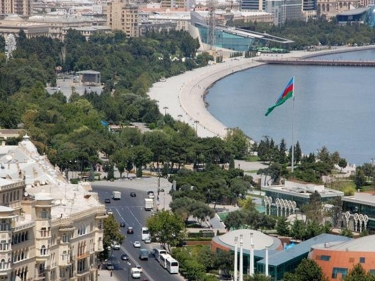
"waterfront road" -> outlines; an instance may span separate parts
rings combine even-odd
[[[113,212],[114,217],[119,223],[124,221],[126,226],[119,229],[126,237],[119,250],[113,250],[112,252],[116,259],[117,264],[112,274],[120,280],[132,280],[129,271],[132,266],[138,264],[142,267],[143,271],[141,279],[146,279],[154,281],[165,281],[163,280],[180,281],[185,279],[178,274],[171,275],[160,266],[152,255],[146,262],[139,259],[139,248],[134,248],[132,242],[141,240],[141,248],[147,248],[150,252],[154,248],[161,248],[158,243],[145,244],[141,239],[141,227],[145,225],[147,217],[151,216],[151,211],[144,211],[144,199],[147,195],[147,191],[152,190],[157,194],[158,182],[157,178],[146,178],[142,179],[127,180],[112,182],[96,182],[92,184],[93,190],[98,193],[99,197],[103,203],[106,198],[111,199],[111,203],[106,204],[107,209]],[[113,190],[117,190],[122,192],[122,196],[121,200],[112,200],[111,195]],[[161,189],[170,190],[171,184],[166,181],[162,181],[160,185]],[[125,253],[129,254],[129,261],[121,261],[121,255]],[[134,234],[127,234],[126,232],[128,225],[134,228]],[[170,200],[168,196],[161,194],[161,205],[164,205],[163,199]],[[132,198],[129,192],[135,192],[137,196]],[[165,202],[166,206],[170,203]]]

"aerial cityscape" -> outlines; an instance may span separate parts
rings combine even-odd
[[[371,127],[372,101],[365,86],[359,79],[371,81],[372,72],[362,71],[374,68],[375,32],[374,3],[370,1],[310,0],[201,0],[163,0],[156,2],[137,0],[1,0],[0,5],[0,210],[0,281],[105,281],[109,280],[174,281],[203,281],[226,280],[240,281],[303,280],[331,281],[375,280],[375,173]],[[341,93],[331,113],[344,119],[349,106],[362,108],[359,118],[351,116],[352,124],[334,125],[346,133],[343,137],[329,128],[313,123],[307,109],[312,109],[329,124],[329,97],[335,89]],[[305,97],[315,96],[319,82],[330,87],[325,94],[328,110]],[[293,115],[297,92],[304,96],[298,101],[300,122],[278,131]],[[305,138],[298,134],[302,122],[305,127]],[[247,102],[241,102],[241,90],[245,90]],[[352,126],[371,132],[361,135]],[[252,117],[239,115],[245,111],[253,111]],[[354,59],[346,59],[349,52],[357,53]],[[348,98],[362,99],[368,107]],[[308,92],[301,91],[298,85],[306,85]],[[209,107],[214,98],[221,104]],[[220,82],[228,84],[218,91]],[[328,138],[318,135],[319,128]],[[340,90],[339,83],[350,92]],[[323,73],[325,79],[312,73]]]

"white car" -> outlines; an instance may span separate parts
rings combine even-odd
[[[134,247],[136,248],[140,248],[141,246],[141,245],[140,241],[135,241],[133,244]]]
[[[147,194],[148,194],[148,198],[153,199],[154,199],[155,196],[153,191],[148,191]]]
[[[142,274],[143,270],[142,267],[138,264],[135,266],[138,270],[139,268],[139,270]]]
[[[142,241],[145,241],[143,242],[147,244],[151,243],[151,239],[150,238],[146,238]]]
[[[119,243],[115,241],[111,244],[111,247],[115,250],[120,250],[120,246],[121,247]]]

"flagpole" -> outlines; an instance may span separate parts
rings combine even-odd
[[[294,173],[294,111],[295,95],[295,90],[294,88],[293,91],[293,102],[292,119],[292,157],[291,162],[292,160],[291,167],[291,172]],[[295,83],[294,85],[295,81],[293,76],[293,82],[294,80],[293,87],[295,88]]]

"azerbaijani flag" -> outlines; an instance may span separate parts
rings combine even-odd
[[[294,91],[294,76],[289,82],[283,92],[277,100],[275,104],[273,106],[269,107],[265,115],[266,116],[267,116],[272,112],[274,108],[279,106],[281,105],[287,100],[292,97],[293,97]]]

